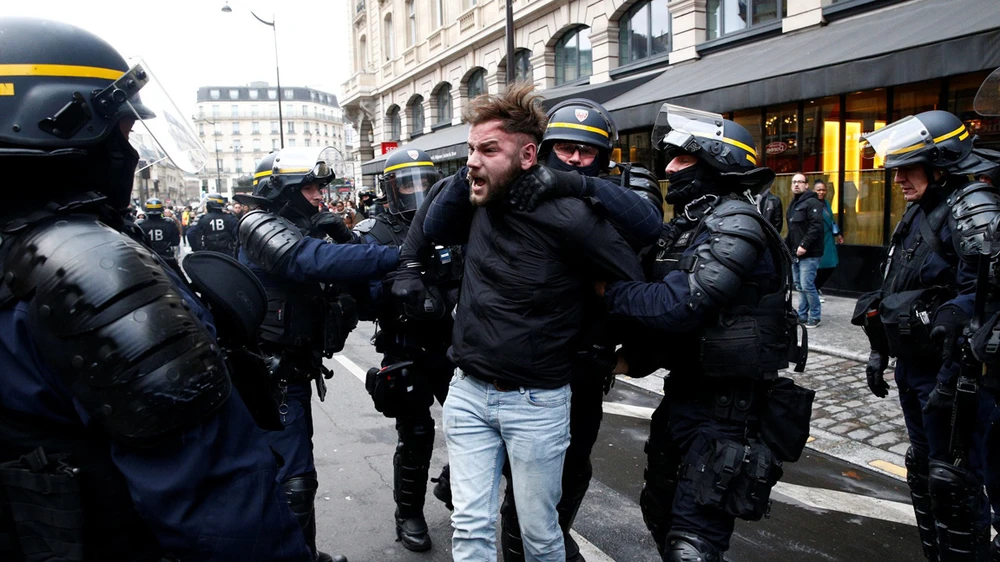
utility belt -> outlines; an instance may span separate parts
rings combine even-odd
[[[713,508],[740,519],[756,521],[769,515],[771,504],[770,496],[771,490],[783,474],[782,464],[765,444],[755,439],[740,441],[722,438],[710,439],[700,435],[691,446],[697,455],[692,463],[681,465],[679,475],[691,483],[691,492],[697,505],[709,508]]]
[[[932,317],[940,306],[955,296],[955,292],[951,287],[937,286],[888,294],[878,291],[866,293],[859,298],[851,322],[855,325],[863,327],[873,350],[887,352],[891,356],[906,360],[939,360],[940,354],[930,337]]]
[[[261,338],[268,343],[297,348],[308,348],[319,352],[326,357],[330,357],[344,348],[348,335],[357,327],[358,319],[356,303],[351,295],[344,293],[334,293],[307,295],[294,295],[289,291],[277,288],[269,288],[267,292],[268,301],[266,314],[261,327]]]

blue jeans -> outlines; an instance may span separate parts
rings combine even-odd
[[[815,280],[821,257],[803,258],[799,257],[792,267],[795,289],[799,291],[798,316],[799,322],[819,322],[821,318],[821,307],[818,290],[815,285]]]
[[[518,516],[524,544],[526,560],[565,562],[565,547],[556,509],[562,493],[562,476],[565,453],[569,443],[570,385],[555,389],[520,388],[502,392],[492,385],[456,370],[443,411],[444,431],[449,453],[453,505],[453,557],[455,561],[496,562],[496,525],[499,507],[499,486],[505,459],[509,455]]]

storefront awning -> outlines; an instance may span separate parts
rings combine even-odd
[[[663,69],[636,77],[627,77],[612,81],[595,84],[588,84],[565,87],[557,87],[539,92],[545,99],[543,104],[547,109],[565,100],[575,98],[585,98],[591,101],[603,104],[607,101],[625,93],[643,83],[653,79],[661,73]]]
[[[699,60],[669,68],[657,77],[605,103],[622,130],[651,127],[663,101],[719,112],[777,104],[908,83],[1000,67],[1000,3],[995,0],[915,0],[835,21],[822,28],[787,34],[704,56]]]
[[[468,147],[467,143],[469,124],[462,124],[445,128],[419,137],[400,146],[397,150],[418,149],[426,151],[433,162],[440,162],[468,157]],[[362,164],[362,175],[369,175],[381,174],[384,167],[384,162],[389,154],[384,154]]]

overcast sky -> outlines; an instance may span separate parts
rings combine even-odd
[[[250,13],[251,9],[266,20],[276,17],[282,86],[308,86],[338,95],[350,70],[347,60],[349,15],[346,5],[357,0],[230,0],[231,14],[220,11],[226,0],[107,0],[95,3],[76,0],[5,0],[1,14],[56,19],[82,27],[102,37],[127,58],[142,57],[153,70],[180,109],[189,115],[193,114],[198,86],[244,85],[252,81],[275,83],[274,48],[271,29],[255,20]]]

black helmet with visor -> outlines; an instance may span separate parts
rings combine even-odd
[[[335,178],[339,152],[330,147],[319,148],[311,147],[296,147],[282,149],[266,156],[259,162],[254,174],[254,197],[267,202],[278,203],[286,201],[292,194],[308,184],[315,183],[322,189]]]
[[[890,169],[919,164],[932,168],[964,173],[975,173],[980,164],[979,158],[972,155],[975,137],[958,117],[946,111],[934,110],[909,116],[861,137],[862,152],[865,157],[871,159],[881,158],[884,162],[884,167]]]
[[[148,198],[145,203],[145,209],[147,216],[151,217],[154,216],[161,216],[163,212],[163,205],[161,200],[157,198]]]
[[[427,153],[418,149],[408,149],[404,147],[393,151],[386,159],[382,177],[382,190],[387,199],[390,213],[409,218],[413,215],[432,186],[441,179],[441,175]]]

